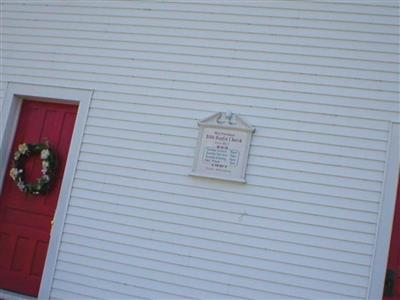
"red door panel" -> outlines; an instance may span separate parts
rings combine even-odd
[[[388,265],[388,269],[393,270],[396,275],[394,282],[394,294],[390,297],[387,296],[383,299],[392,300],[400,300],[400,182],[399,180],[397,195],[397,199],[396,203],[394,220],[393,225],[391,241],[389,256]]]
[[[11,168],[11,158],[20,143],[24,142],[34,144],[47,140],[57,154],[58,160],[58,174],[52,190],[46,195],[31,195],[20,192],[8,175],[5,179],[0,199],[0,288],[32,296],[37,296],[43,271],[50,235],[51,224],[57,204],[61,184],[77,112],[77,106],[63,104],[24,100],[22,106],[8,167]],[[33,182],[41,175],[41,161],[39,156],[30,157],[25,166],[26,181]]]

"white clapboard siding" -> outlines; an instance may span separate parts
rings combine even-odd
[[[250,70],[243,68],[238,68],[231,66],[225,66],[217,67],[212,65],[181,63],[165,61],[156,61],[144,58],[139,61],[135,60],[126,61],[124,58],[101,56],[103,68],[108,67],[109,71],[116,70],[118,66],[120,71],[124,71],[121,68],[140,70],[162,70],[170,74],[173,72],[183,72],[192,74],[217,75],[227,77],[235,75],[235,78],[244,79],[252,79],[278,81],[294,81],[304,83],[327,85],[331,84],[332,76],[327,72],[319,71],[318,77],[314,75],[318,70],[313,70],[314,74],[300,73],[295,73],[283,70],[280,66],[269,65],[262,69],[258,69],[254,68]],[[77,65],[79,66],[83,65],[89,68],[99,68],[98,63],[100,57],[86,55],[62,54],[48,54],[46,61],[41,52],[37,52],[22,50],[4,50],[3,55],[10,59],[14,58],[29,63],[33,63],[33,59],[52,66],[62,63],[68,63],[61,66],[68,66],[70,69]],[[346,77],[339,77],[335,76],[335,84],[347,87],[365,87],[365,83],[369,84],[371,89],[381,89],[396,90],[397,86],[396,82],[386,81],[379,81]],[[382,109],[382,103],[375,100],[359,99],[358,101],[365,104],[370,103],[371,107],[378,109]],[[353,106],[356,103],[350,103],[343,100],[342,105]],[[324,99],[319,99],[319,101],[324,101]],[[100,69],[92,69],[97,71]]]
[[[399,120],[398,77],[398,3],[394,1],[370,2],[230,1],[44,1],[7,1],[2,4],[1,82],[0,93],[4,94],[6,82],[10,81],[93,89],[93,97],[85,129],[51,290],[52,299],[366,299],[368,291],[386,162],[390,121]],[[198,130],[197,121],[215,112],[228,110],[239,114],[256,128],[251,147],[245,185],[188,176],[191,170]]]
[[[304,64],[304,60],[297,64],[284,61],[278,61],[266,58],[261,65],[255,58],[238,60],[227,57],[216,57],[201,55],[194,56],[189,54],[179,53],[160,52],[159,50],[155,53],[143,51],[135,51],[135,59],[132,58],[131,52],[116,49],[98,48],[88,48],[76,46],[65,46],[59,45],[31,43],[28,52],[33,54],[46,52],[55,49],[48,55],[53,55],[54,52],[74,57],[81,57],[86,61],[87,57],[95,59],[100,57],[106,60],[118,58],[122,58],[127,66],[136,63],[140,66],[146,65],[153,63],[171,63],[176,66],[185,65],[193,71],[200,71],[205,67],[217,67],[218,70],[233,69],[245,74],[250,70],[253,77],[260,71],[270,70],[278,72],[278,74],[283,73],[310,74],[318,83],[319,77],[314,75],[323,75],[338,78],[340,83],[345,80],[369,79],[373,82],[374,86],[379,86],[380,81],[392,83],[396,82],[397,76],[395,72],[389,72],[358,68],[354,69],[343,67],[339,68],[331,64],[326,66],[320,65]],[[26,50],[20,48],[18,42],[11,43],[3,42],[11,52],[26,52]],[[192,65],[196,65],[196,70],[194,70]]]
[[[306,46],[278,45],[264,46],[261,42],[267,42],[267,40],[254,42],[248,41],[240,43],[236,41],[232,41],[228,39],[222,40],[214,38],[207,47],[214,48],[225,49],[246,50],[258,53],[261,51],[276,52],[281,52],[289,54],[302,54],[306,51],[310,54],[323,57],[327,56],[332,57],[339,57],[344,59],[348,59],[354,57],[356,50],[338,49],[326,49],[322,55],[320,51],[317,47]],[[131,42],[135,42],[139,38],[143,44],[169,44],[171,38],[168,34],[167,36],[135,33],[135,34],[94,32],[85,31],[65,30],[65,37],[68,38],[99,40]],[[174,36],[178,45],[186,46],[188,42],[193,46],[203,47],[202,41],[206,38],[199,38]],[[29,33],[29,28],[24,28],[6,27],[5,34],[26,35]],[[396,58],[396,53],[387,53],[382,52],[378,61],[385,62],[395,62]],[[376,52],[360,52],[357,60],[372,60],[376,59]],[[57,36],[57,29],[40,29],[42,35],[52,38]]]

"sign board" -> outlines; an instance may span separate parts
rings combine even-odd
[[[219,112],[199,122],[199,134],[192,171],[189,175],[219,179],[244,183],[250,144],[254,128],[245,122],[242,118],[235,114],[229,113],[225,113]]]

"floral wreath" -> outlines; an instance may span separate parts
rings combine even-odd
[[[36,144],[31,144],[23,143],[18,146],[18,150],[14,153],[13,164],[12,168],[10,170],[10,176],[13,180],[20,191],[36,195],[42,195],[48,193],[50,190],[56,174],[57,162],[57,158],[55,153],[49,146],[47,142],[46,143]],[[25,176],[24,165],[25,162],[30,156],[40,154],[42,161],[42,169],[41,171],[42,175],[37,179],[36,183],[26,183],[24,180]]]

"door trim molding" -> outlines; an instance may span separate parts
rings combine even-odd
[[[400,139],[400,123],[396,122],[390,124],[390,130],[384,174],[384,179],[382,187],[381,203],[377,226],[375,246],[371,269],[368,294],[368,299],[374,300],[377,299],[382,299],[383,293],[386,270],[390,246],[392,228],[396,199],[397,186],[399,178],[400,162]]]
[[[8,82],[3,104],[0,113],[0,193],[2,188],[4,179],[7,169],[8,158],[12,145],[18,121],[22,100],[24,98],[39,98],[44,101],[79,105],[64,173],[57,206],[55,213],[55,221],[52,230],[38,297],[40,299],[48,299],[50,295],[61,239],[63,229],[70,197],[72,186],[78,160],[85,127],[91,100],[93,94],[93,90],[56,86],[42,85],[14,82]]]

